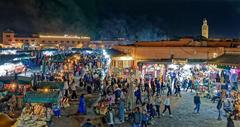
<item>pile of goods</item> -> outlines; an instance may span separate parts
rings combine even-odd
[[[20,117],[17,120],[17,121],[13,127],[47,127],[47,117],[48,113],[47,108],[42,105],[37,104],[31,107],[26,107],[24,108],[22,113]]]
[[[235,110],[235,119],[240,120],[240,92],[235,92],[234,96],[235,98],[234,104]]]
[[[94,110],[97,115],[106,115],[106,114],[108,110],[108,102],[104,100],[102,100],[98,102],[96,106],[94,106]]]

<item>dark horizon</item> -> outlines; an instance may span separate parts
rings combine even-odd
[[[55,34],[71,33],[91,36],[92,40],[110,40],[118,38],[126,38],[132,40],[160,40],[166,38],[185,36],[199,36],[201,33],[201,27],[203,18],[207,18],[209,27],[209,38],[240,38],[240,1],[234,0],[183,0],[181,2],[177,0],[123,0],[119,1],[105,0],[67,0],[51,0],[47,1],[43,0],[2,0],[0,3],[1,10],[0,15],[2,17],[0,21],[0,30],[3,31],[9,28],[20,34],[43,33],[57,33]]]

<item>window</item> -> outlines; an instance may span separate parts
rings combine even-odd
[[[48,41],[50,43],[53,41]]]
[[[42,44],[43,43],[46,41],[42,40]]]
[[[17,38],[15,41],[19,41]]]
[[[25,42],[28,42],[30,40],[25,40]]]
[[[31,40],[33,42],[36,40]]]
[[[20,41],[23,42],[23,40]]]
[[[75,42],[76,41],[72,41],[73,45]]]
[[[55,41],[56,44],[58,41]]]
[[[66,42],[69,43],[69,41]]]
[[[6,37],[10,37],[10,35],[6,35]]]
[[[61,43],[64,43],[64,41],[61,41]]]

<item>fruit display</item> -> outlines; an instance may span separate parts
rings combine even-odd
[[[234,104],[235,110],[235,118],[236,120],[240,120],[240,92],[235,92],[234,96],[235,98]]]
[[[11,127],[47,127],[47,116],[46,112],[47,108],[42,105],[36,104],[38,105],[35,105],[31,107],[26,107],[24,108],[22,113],[20,117],[16,120],[18,121]]]

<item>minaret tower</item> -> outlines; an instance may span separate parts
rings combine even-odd
[[[202,36],[206,38],[208,38],[208,31],[209,31],[207,22],[206,18],[204,18],[202,28]]]

